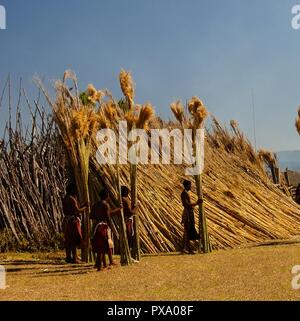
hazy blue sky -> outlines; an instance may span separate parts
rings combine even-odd
[[[151,101],[160,115],[169,117],[169,103],[179,98],[184,101],[194,95],[201,97],[211,112],[222,121],[236,120],[252,140],[253,135],[251,95],[253,89],[255,101],[258,148],[262,146],[276,150],[300,149],[300,140],[294,128],[294,122],[300,100],[300,32],[291,28],[291,9],[298,1],[280,0],[189,0],[184,1],[168,0],[106,0],[0,0],[0,4],[5,6],[7,11],[7,31],[0,30],[0,87],[10,72],[17,88],[17,79],[22,76],[28,91],[32,93],[32,76],[36,73],[49,80],[60,78],[65,69],[73,69],[77,74],[82,90],[91,82],[100,88],[108,87],[117,97],[121,96],[118,81],[118,73],[122,67],[132,71],[136,83],[137,103]]]

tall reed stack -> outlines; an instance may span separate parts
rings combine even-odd
[[[171,110],[176,118],[180,124],[182,128],[186,127],[192,130],[192,134],[193,156],[195,160],[201,156],[196,152],[200,150],[200,146],[196,146],[197,142],[199,144],[197,137],[197,131],[202,128],[203,128],[205,119],[208,114],[206,109],[202,101],[197,97],[193,97],[188,103],[188,109],[190,116],[190,118],[185,117],[183,108],[182,104],[178,101],[171,104]],[[200,237],[199,242],[199,252],[209,253],[211,250],[207,228],[206,217],[204,207],[204,203],[199,204],[199,233]],[[200,172],[199,174],[194,176],[196,187],[196,191],[198,199],[203,199],[202,177]],[[195,163],[198,164],[197,160]]]
[[[118,129],[118,122],[123,119],[122,112],[119,108],[119,106],[116,102],[111,94],[108,91],[107,94],[109,97],[109,101],[104,103],[101,107],[100,112],[105,120],[106,120],[107,128],[114,130],[116,137],[119,138],[117,141],[121,141],[120,140]],[[123,209],[121,209],[120,217],[119,230],[120,231],[119,236],[121,263],[122,266],[130,265],[132,262],[126,231],[126,226]],[[115,172],[113,166],[114,165],[110,165],[110,176],[116,176],[116,180],[115,180],[117,191],[118,205],[122,204],[121,187],[120,175],[119,152],[117,152],[116,159]],[[95,146],[97,149],[97,142]]]
[[[90,222],[89,218],[90,208],[89,185],[89,165],[93,142],[102,120],[102,115],[95,110],[94,101],[100,101],[103,96],[103,92],[94,90],[93,86],[89,86],[88,91],[88,98],[91,104],[86,104],[80,99],[78,91],[77,80],[75,74],[70,71],[66,71],[62,81],[57,81],[55,85],[56,91],[56,99],[53,103],[40,81],[38,84],[46,96],[53,111],[54,118],[65,146],[70,164],[72,169],[79,195],[79,199],[81,203],[86,205],[87,209],[83,214],[82,223],[83,233],[82,259],[85,263],[92,259],[90,249]],[[75,93],[71,92],[66,83],[69,78],[73,83]]]
[[[130,72],[126,72],[125,70],[121,70],[119,77],[121,89],[126,99],[127,105],[127,111],[125,111],[125,119],[126,119],[129,131],[136,128],[139,129],[147,129],[148,123],[151,118],[152,118],[154,113],[151,104],[145,104],[140,108],[134,104],[134,98],[135,92],[134,83]],[[134,219],[134,239],[132,252],[132,256],[134,260],[140,261],[141,257],[140,238],[140,230],[139,213],[137,210]],[[137,195],[138,191],[137,182],[137,162],[130,162],[130,173],[131,195],[131,207],[134,208],[138,205]],[[132,149],[133,145],[132,142],[128,147]]]

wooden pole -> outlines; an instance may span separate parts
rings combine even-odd
[[[132,263],[131,258],[129,246],[127,237],[125,220],[124,215],[123,208],[121,211],[121,218],[120,235],[119,239],[120,245],[121,265],[124,266],[129,265]],[[120,176],[119,169],[119,165],[117,162],[117,184],[118,192],[119,204],[122,204],[121,189]]]
[[[205,212],[204,203],[203,203],[198,206],[199,214],[199,237],[200,235],[199,244],[199,252],[207,253],[211,252],[211,248],[207,229],[206,217]],[[196,185],[197,195],[199,199],[203,199],[202,182],[201,174],[194,176]]]
[[[134,260],[140,261],[141,257],[140,243],[139,222],[139,216],[138,211],[137,211],[134,217],[134,234],[133,243],[132,256]],[[133,208],[137,206],[137,165],[135,164],[131,164],[130,170],[131,182],[131,204],[132,208]]]

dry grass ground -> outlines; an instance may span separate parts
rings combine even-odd
[[[0,254],[0,261],[7,271],[7,289],[0,291],[0,300],[124,300],[128,301],[135,300],[300,300],[300,290],[293,290],[291,286],[292,275],[291,270],[294,265],[300,264],[300,244],[286,244],[220,251],[207,255],[173,255],[149,256],[143,257],[141,263],[128,267],[115,267],[111,270],[96,272],[91,265],[68,265],[63,262],[63,253],[33,254]]]

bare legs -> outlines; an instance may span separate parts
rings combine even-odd
[[[76,246],[68,245],[66,247],[66,262],[69,263],[79,263],[77,256],[77,253]]]
[[[67,263],[71,263],[72,259],[71,254],[71,250],[70,246],[67,246],[65,247],[66,251],[66,261]]]
[[[106,253],[104,253],[98,252],[97,254],[95,268],[97,268],[98,271],[101,271],[102,266],[102,264],[104,268],[107,268],[106,255]],[[108,252],[107,252],[109,260],[109,266],[111,266],[115,265],[113,258],[112,249],[108,249]]]
[[[181,254],[185,254],[189,253],[191,248],[190,247],[190,242],[188,238],[188,234],[186,230],[186,228],[184,228],[183,241],[183,247],[181,252],[183,253]]]

